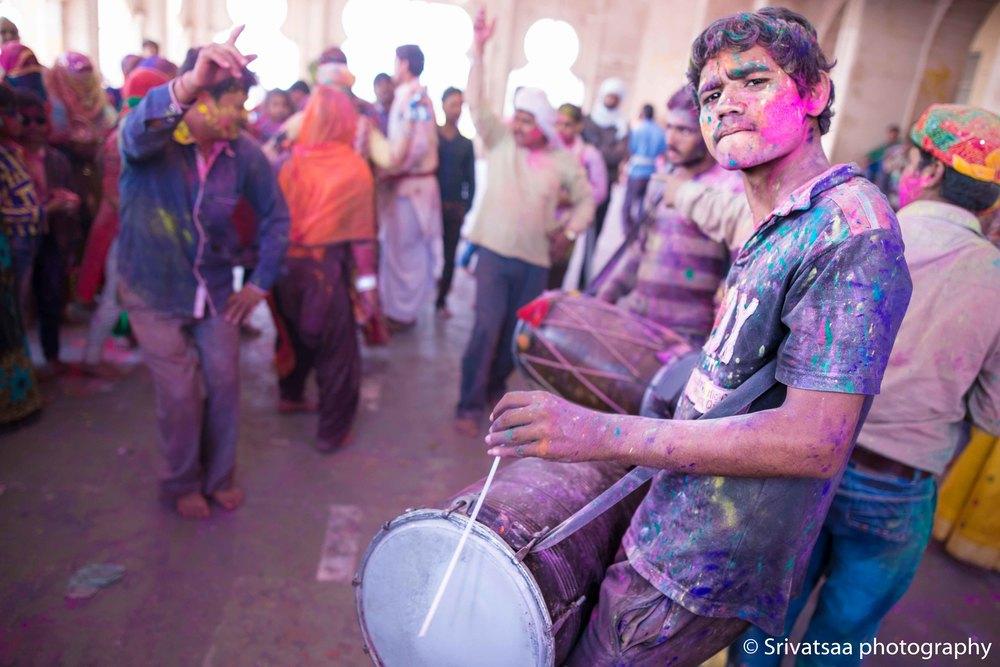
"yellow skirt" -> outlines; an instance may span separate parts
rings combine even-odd
[[[933,533],[935,538],[946,543],[946,550],[957,559],[986,569],[1000,570],[1000,438],[973,426],[970,442],[947,474],[940,488]]]

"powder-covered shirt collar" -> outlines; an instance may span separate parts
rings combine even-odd
[[[901,223],[909,216],[929,217],[946,221],[959,227],[969,229],[979,236],[985,238],[981,225],[975,214],[961,207],[947,202],[930,200],[919,200],[909,204],[901,209],[898,214]]]
[[[811,208],[813,199],[820,194],[853,178],[862,175],[859,167],[853,163],[837,164],[805,183],[795,190],[778,206],[755,227],[759,229],[775,218],[784,218],[797,211],[805,211]]]

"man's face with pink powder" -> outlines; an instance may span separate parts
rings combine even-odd
[[[826,85],[819,85],[803,98],[796,83],[760,45],[745,51],[723,51],[708,61],[701,72],[698,95],[701,108],[699,122],[706,145],[719,164],[726,169],[748,169],[784,157],[806,141],[819,141],[819,131],[814,119],[825,109],[828,95]]]

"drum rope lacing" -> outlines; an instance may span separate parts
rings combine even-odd
[[[555,326],[587,332],[631,373],[632,377],[594,369],[579,369],[573,366],[565,356],[547,339],[535,336],[556,360],[555,362],[523,352],[521,356],[525,361],[558,369],[568,372],[610,408],[620,414],[627,414],[626,410],[592,382],[583,373],[585,372],[594,377],[637,383],[642,382],[639,371],[616,349],[606,344],[602,337],[624,340],[637,346],[656,350],[658,346],[651,345],[648,341],[603,331],[600,337],[597,330],[578,314],[567,309],[567,315],[575,321],[571,323],[555,320],[546,322],[546,326]],[[665,344],[661,347],[670,345],[664,342],[668,338],[640,318],[630,318],[632,322],[652,331]],[[549,383],[544,381],[530,366],[524,365],[536,381],[554,393],[559,394]],[[603,303],[599,305],[615,309],[613,305]]]

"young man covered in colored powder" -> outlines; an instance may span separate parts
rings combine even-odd
[[[590,226],[594,211],[593,195],[584,170],[571,153],[561,149],[561,140],[555,128],[556,113],[542,89],[527,87],[520,89],[514,99],[514,116],[510,123],[504,123],[492,110],[484,92],[484,51],[495,29],[495,20],[489,22],[481,9],[474,22],[474,52],[467,90],[469,107],[477,130],[486,150],[487,178],[480,212],[469,234],[469,241],[477,246],[475,322],[462,360],[460,396],[456,411],[455,430],[470,436],[478,435],[487,403],[504,394],[507,378],[515,367],[511,344],[518,309],[539,295],[545,288],[552,257],[562,257],[576,237]],[[556,211],[562,198],[572,211],[561,224]]]
[[[441,203],[436,171],[438,166],[437,129],[433,107],[419,78],[424,69],[424,54],[418,46],[409,43],[396,49],[395,89],[387,129],[391,157],[387,168],[380,169],[376,193],[376,206],[381,244],[379,276],[379,286],[383,309],[392,330],[401,331],[414,326],[418,314],[430,301],[443,265]]]
[[[712,328],[715,312],[715,295],[728,267],[729,253],[724,245],[705,236],[694,223],[674,209],[661,202],[653,215],[653,220],[632,245],[599,290],[596,296],[610,303],[615,303],[633,313],[668,327],[697,345],[703,344]],[[687,86],[673,93],[667,105],[667,137],[665,151],[669,167],[688,170],[698,182],[742,195],[743,187],[738,173],[719,166],[706,147],[699,125],[699,111]],[[656,197],[657,186],[650,185],[650,197]]]
[[[875,399],[817,541],[801,593],[790,605],[784,629],[788,634],[821,576],[826,577],[803,641],[853,645],[850,654],[802,658],[797,664],[859,664],[861,642],[872,641],[884,616],[908,589],[930,538],[935,509],[936,475],[942,475],[961,440],[966,414],[972,419],[974,437],[993,439],[1000,433],[1000,253],[983,235],[976,214],[994,205],[1000,193],[1000,117],[987,111],[960,105],[934,105],[924,112],[911,131],[908,162],[900,181],[901,209],[897,212],[914,289],[882,383],[882,393]],[[745,652],[739,640],[732,647],[739,665],[779,665],[781,656]],[[768,636],[755,627],[746,634],[763,645]]]
[[[871,399],[877,392],[911,290],[897,222],[883,195],[852,165],[830,165],[819,138],[829,128],[832,97],[828,62],[808,21],[790,10],[767,8],[716,20],[694,42],[688,75],[699,104],[702,134],[713,156],[724,167],[741,171],[756,226],[727,275],[727,291],[712,332],[683,391],[672,421],[594,412],[543,392],[513,392],[499,402],[487,440],[492,455],[542,457],[561,461],[610,460],[660,469],[623,540],[622,558],[607,570],[596,609],[569,663],[579,665],[642,664],[697,665],[736,638],[751,623],[772,634],[782,630],[789,602],[799,591],[811,551]],[[707,420],[697,419],[773,360],[777,382],[743,414]]]
[[[239,325],[266,296],[277,276],[285,253],[289,222],[286,206],[270,166],[256,141],[241,131],[245,121],[244,103],[254,76],[244,67],[254,57],[241,54],[233,44],[243,28],[236,28],[227,42],[190,51],[179,76],[169,83],[153,89],[126,118],[118,135],[123,159],[120,181],[119,293],[154,380],[161,449],[166,463],[161,482],[162,496],[185,518],[205,518],[210,514],[209,499],[230,511],[242,504],[244,493],[234,482],[239,406]],[[240,244],[231,217],[240,197],[247,199],[258,221],[259,258],[252,280],[233,293],[233,270]]]
[[[451,289],[454,273],[456,253],[462,226],[474,200],[476,183],[475,172],[475,153],[472,141],[460,133],[458,126],[464,102],[464,93],[456,88],[450,87],[442,94],[442,107],[446,121],[438,129],[438,166],[437,175],[442,203],[443,249],[444,262],[435,306],[439,315],[448,319],[451,315],[447,305],[447,299]]]

